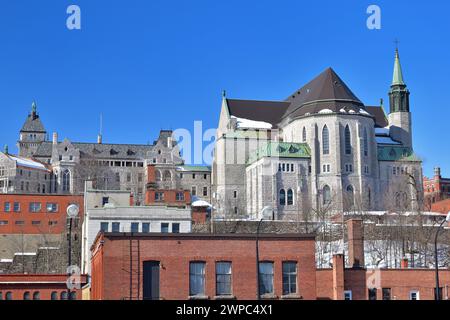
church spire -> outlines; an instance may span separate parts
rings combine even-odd
[[[31,115],[33,120],[37,118],[37,109],[36,102],[34,101],[32,102],[32,106]]]
[[[405,85],[403,78],[403,75],[400,60],[398,48],[396,48],[395,57],[394,69],[393,76],[392,86],[399,85]]]

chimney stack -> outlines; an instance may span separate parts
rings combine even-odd
[[[97,138],[97,142],[98,144],[102,144],[102,136],[100,133]]]
[[[58,142],[58,135],[55,131],[53,134],[53,140],[52,138],[53,145],[56,145]]]
[[[434,170],[434,176],[440,178],[441,174],[441,170],[440,167],[435,167]]]
[[[348,250],[350,268],[365,268],[364,253],[364,227],[362,219],[351,219],[347,221]]]

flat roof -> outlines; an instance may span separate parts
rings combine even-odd
[[[103,233],[105,238],[126,238],[133,237],[140,238],[157,239],[155,238],[178,239],[180,238],[189,239],[256,239],[256,233],[229,233],[225,234],[205,233],[133,233],[121,232],[117,233],[111,232]],[[259,236],[260,239],[279,239],[292,240],[296,239],[301,240],[315,239],[315,234],[294,234],[296,233],[276,234],[272,233],[268,234],[264,233],[260,233]]]

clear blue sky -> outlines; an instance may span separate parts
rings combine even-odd
[[[104,141],[120,143],[148,143],[155,139],[160,129],[193,128],[194,120],[202,120],[205,129],[215,127],[218,120],[222,90],[226,89],[229,97],[248,99],[283,99],[329,66],[333,67],[361,100],[368,105],[377,104],[381,97],[387,99],[394,61],[394,39],[398,38],[405,79],[410,89],[415,151],[424,159],[424,173],[430,175],[434,165],[441,165],[444,175],[450,176],[448,129],[450,115],[449,88],[450,62],[449,19],[450,5],[448,1],[343,1],[193,0],[189,1],[145,0],[39,0],[1,1],[0,8],[0,99],[2,125],[0,143],[9,145],[14,153],[19,130],[34,99],[48,132],[58,131],[60,138],[67,137],[74,141],[95,141],[99,126],[99,113],[104,114]],[[82,12],[82,31],[71,31],[66,28],[66,9],[71,4],[80,5]],[[371,4],[380,5],[382,12],[382,30],[366,29],[366,9]]]

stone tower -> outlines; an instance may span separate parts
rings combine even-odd
[[[46,135],[47,133],[43,125],[37,112],[36,102],[32,102],[32,108],[31,113],[29,113],[25,122],[20,132],[19,139],[18,143],[19,155],[23,157],[32,157],[36,152],[39,147],[46,139]]]
[[[396,49],[394,67],[393,80],[389,94],[390,100],[390,112],[388,117],[390,129],[390,134],[393,139],[402,143],[406,147],[412,148],[412,140],[411,117],[409,101],[409,97],[410,93],[403,79],[403,75],[399,55],[398,49]]]

